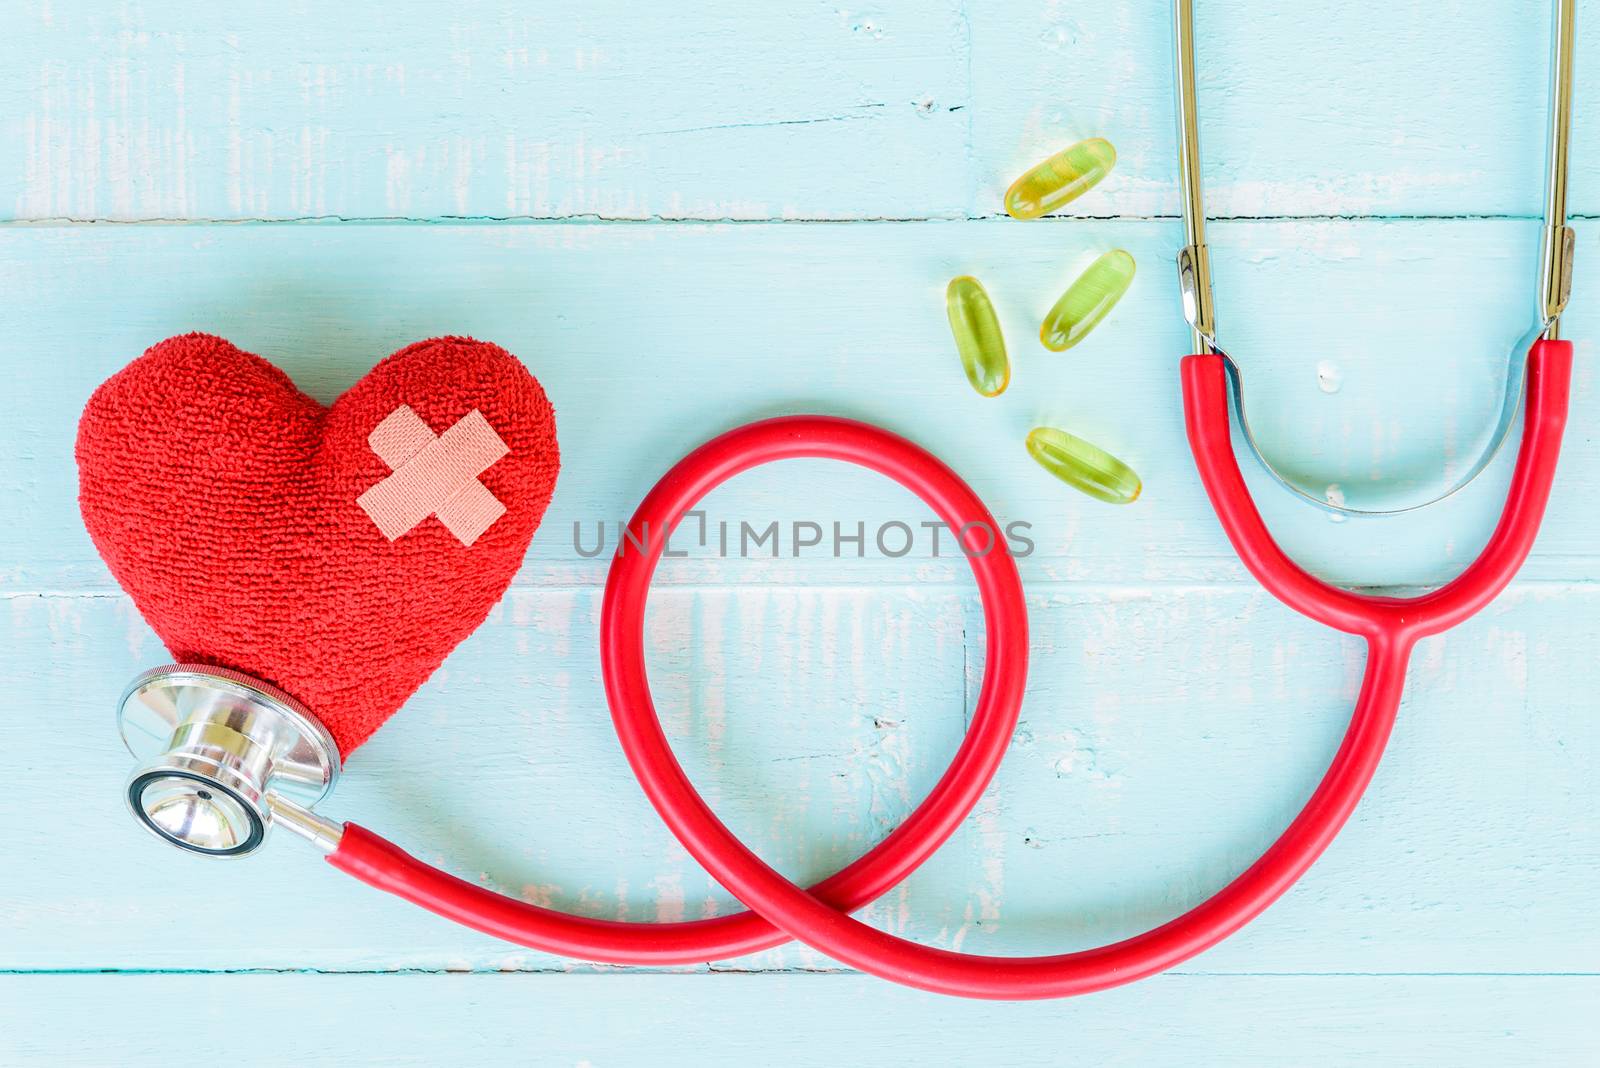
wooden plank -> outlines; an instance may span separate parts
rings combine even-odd
[[[129,219],[343,217],[851,218],[964,212],[968,178],[964,167],[884,165],[891,160],[961,160],[968,126],[961,106],[968,63],[956,3],[890,2],[856,14],[824,4],[778,6],[754,15],[745,3],[699,5],[691,16],[676,8],[614,0],[546,11],[505,0],[475,6],[422,0],[360,0],[329,11],[303,0],[269,6],[108,8],[55,1],[28,4],[0,49],[0,112],[6,115],[0,166],[0,208],[7,216]]]
[[[545,11],[507,0],[109,6],[84,0],[20,0],[0,37],[0,393],[0,684],[14,697],[0,744],[0,1064],[168,1064],[176,1049],[224,1041],[237,1063],[622,1063],[1061,1063],[1574,1064],[1595,1062],[1600,721],[1585,671],[1600,637],[1592,342],[1580,340],[1571,429],[1546,530],[1520,580],[1483,616],[1419,649],[1396,736],[1370,795],[1319,866],[1258,922],[1174,974],[1084,1000],[1038,1005],[955,1003],[851,974],[804,946],[657,975],[594,968],[469,934],[342,878],[291,840],[231,866],[180,856],[141,835],[117,794],[130,764],[109,726],[114,695],[164,652],[95,556],[76,515],[71,445],[78,410],[98,382],[163,335],[208,328],[276,360],[325,400],[407,340],[463,331],[504,343],[541,375],[559,410],[566,469],[545,527],[503,605],[350,765],[328,814],[361,821],[463,876],[560,908],[644,921],[716,914],[736,906],[662,829],[619,757],[600,686],[594,641],[605,558],[578,552],[573,527],[624,518],[669,461],[719,429],[775,412],[818,410],[878,421],[930,446],[969,479],[1001,518],[1031,523],[1032,678],[1022,723],[996,783],[949,846],[864,918],[933,945],[1000,954],[1065,950],[1121,937],[1176,915],[1240,871],[1290,818],[1336,746],[1360,675],[1360,646],[1296,617],[1250,583],[1217,531],[1183,444],[1174,362],[1186,345],[1169,268],[1177,237],[1168,12],[1163,4],[697,4],[692,11],[609,0]],[[1315,15],[1258,0],[1210,0],[1197,11],[1209,203],[1223,337],[1248,373],[1250,414],[1273,457],[1352,496],[1383,479],[1420,494],[1466,462],[1493,419],[1505,351],[1527,310],[1542,162],[1548,4],[1413,6],[1356,0]],[[697,783],[746,840],[795,879],[820,878],[888,832],[938,776],[970,713],[982,661],[982,619],[959,557],[874,552],[870,531],[928,513],[868,474],[799,463],[746,475],[706,502],[711,520],[865,525],[867,552],[725,559],[704,547],[663,567],[652,603],[650,662],[667,728]],[[1494,525],[1506,462],[1478,489],[1402,521],[1332,523],[1253,478],[1270,525],[1311,570],[1349,585],[1437,584],[1461,568]],[[1004,399],[980,401],[960,378],[941,308],[943,283],[963,271],[980,275],[1000,305],[1017,371]],[[1117,143],[1117,171],[1063,217],[1025,227],[998,217],[1001,190],[1037,158],[1091,134]],[[1022,434],[1044,421],[1084,434],[1134,463],[1147,491],[1131,509],[1105,508],[1054,483],[1021,454]],[[1041,314],[1092,254],[1126,246],[1142,270],[1118,312],[1075,352],[1048,356],[1033,340]],[[1583,255],[1600,214],[1600,175],[1581,150],[1600,139],[1600,34],[1580,34],[1571,200]],[[1581,265],[1567,336],[1594,338],[1600,311]],[[259,225],[307,218],[394,225]]]
[[[1212,215],[1250,218],[1288,216],[1537,215],[1541,209],[1549,69],[1550,4],[1537,0],[1512,4],[1452,4],[1445,7],[1356,0],[1311,11],[1267,0],[1209,0],[1195,5],[1196,53],[1207,207]],[[1006,185],[1032,161],[1083,136],[1107,136],[1120,149],[1114,188],[1078,203],[1083,213],[1174,214],[1179,212],[1169,4],[1047,4],[1032,8],[990,8],[974,16],[971,100],[977,178],[974,213],[991,213]],[[1596,82],[1585,74],[1600,57],[1600,40],[1583,10],[1579,15],[1573,144],[1594,144]],[[1573,212],[1595,213],[1600,175],[1573,155]]]
[[[1034,592],[1031,684],[1018,735],[993,789],[951,844],[865,918],[930,944],[1004,953],[1063,951],[1128,936],[1198,903],[1249,863],[1292,816],[1337,746],[1360,675],[1360,648],[1294,616],[1256,589],[1109,592],[1062,586]],[[1600,878],[1600,790],[1593,776],[1600,736],[1585,678],[1550,666],[1585,662],[1600,639],[1597,586],[1515,588],[1481,618],[1421,648],[1391,753],[1351,827],[1301,885],[1251,927],[1188,966],[1210,972],[1590,972],[1600,945],[1589,917]],[[120,597],[12,597],[0,659],[0,686],[40,698],[38,714],[0,718],[0,856],[23,858],[0,883],[0,968],[578,969],[583,967],[460,930],[341,877],[293,839],[237,864],[181,856],[147,837],[125,813],[119,790],[131,766],[111,727],[110,709],[126,680],[164,655]],[[957,743],[983,652],[972,595],[934,588],[772,588],[659,590],[649,637],[658,704],[686,766],[722,815],[764,856],[795,878],[818,879],[884,835],[932,784]],[[536,901],[636,921],[712,915],[732,902],[666,835],[619,755],[598,678],[595,591],[519,591],[351,762],[327,813],[363,823],[450,869]],[[203,939],[189,929],[195,899],[248,903],[252,922]],[[821,954],[793,947],[735,963],[741,969],[833,967]],[[63,790],[69,794],[74,831],[62,833]]]
[[[1600,980],[1588,977],[1508,976],[1166,977],[1081,1000],[1039,1003],[956,1002],[853,976],[473,975],[188,975],[0,977],[0,1050],[9,1065],[114,1064],[128,1068],[171,1064],[174,1048],[227,1042],[231,1064],[337,1066],[360,1062],[400,1066],[455,1064],[683,1065],[781,1063],[800,1066],[887,1062],[944,1065],[1064,1063],[1369,1065],[1375,1063],[1483,1066],[1593,1063],[1592,1019]]]
[[[826,874],[884,834],[935,781],[963,726],[963,607],[957,593],[757,588],[739,591],[662,590],[653,603],[649,646],[663,714],[689,768],[733,826],[798,875]],[[350,761],[338,816],[387,827],[424,856],[527,897],[594,914],[644,921],[696,916],[727,901],[653,817],[615,742],[600,685],[595,631],[600,594],[589,590],[516,592],[468,642],[388,730]],[[554,960],[465,933],[353,885],[288,840],[275,844],[279,863],[196,864],[145,835],[128,817],[119,792],[130,763],[111,727],[110,710],[131,672],[161,660],[162,651],[121,597],[13,598],[3,674],[58,692],[75,713],[53,719],[52,731],[88,725],[92,823],[107,835],[62,867],[62,845],[36,806],[57,790],[43,787],[44,766],[28,758],[27,787],[5,793],[26,807],[0,822],[0,855],[31,857],[34,863],[6,880],[0,967],[32,968],[119,958],[132,967],[234,967],[262,952],[269,966],[446,967],[493,958],[507,968]],[[318,950],[274,936],[207,948],[185,938],[162,946],[181,919],[162,899],[190,879],[205,892],[243,901],[262,894],[267,909],[326,909],[328,943]],[[39,723],[6,725],[35,753]],[[266,889],[284,876],[304,885],[289,896]],[[62,940],[61,918],[86,937],[73,949]]]
[[[984,223],[864,226],[14,228],[0,233],[0,289],[10,313],[12,414],[0,424],[0,494],[29,503],[17,523],[0,524],[0,590],[111,589],[78,518],[71,450],[77,413],[96,385],[160,337],[190,329],[212,330],[275,360],[315,395],[329,400],[388,352],[418,337],[461,332],[504,343],[540,376],[557,406],[565,470],[520,584],[589,585],[602,580],[605,557],[585,558],[573,547],[572,526],[623,520],[670,461],[720,430],[759,416],[806,410],[865,417],[927,444],[968,479],[1002,520],[1031,522],[1037,549],[1024,563],[1024,579],[1147,584],[1248,581],[1222,538],[1194,475],[1181,427],[1176,361],[1188,344],[1166,264],[1178,236],[1170,222],[1085,222],[1070,231]],[[1350,486],[1400,477],[1418,498],[1471,455],[1497,412],[1506,351],[1518,331],[1537,234],[1527,222],[1357,222],[1234,223],[1216,228],[1215,253],[1226,336],[1247,374],[1255,426],[1270,453],[1312,478]],[[1398,521],[1338,524],[1273,487],[1248,464],[1267,521],[1305,566],[1337,581],[1366,585],[1432,584],[1455,575],[1487,537],[1498,515],[1509,455],[1469,494]],[[845,530],[932,518],[908,495],[863,472],[799,463],[745,475],[706,501],[714,520],[841,525]],[[661,582],[966,581],[962,562],[924,537],[906,558],[833,559],[831,551],[723,561],[709,548],[664,569]],[[1600,486],[1600,455],[1578,425],[1568,439],[1557,493],[1526,578],[1569,581],[1600,578],[1586,501]],[[1016,369],[1012,387],[999,401],[979,399],[961,377],[942,307],[943,282],[963,270],[987,280],[1006,324]],[[1047,354],[1034,338],[1039,318],[1086,257],[1121,244],[1143,265],[1125,301],[1096,333],[1069,354]],[[1020,442],[1040,422],[1064,426],[1126,458],[1145,478],[1145,496],[1126,510],[1104,506],[1055,483],[1029,460]],[[1573,410],[1593,407],[1592,342],[1580,341]],[[1579,340],[1600,334],[1600,301],[1576,301],[1567,328]],[[1332,364],[1344,384],[1335,394],[1318,387],[1320,368]]]
[[[105,5],[86,0],[23,0],[0,47],[0,217],[138,219],[354,217],[912,219],[995,216],[1004,185],[1033,162],[1082,136],[1107,135],[1120,149],[1115,177],[1075,209],[1093,215],[1175,213],[1169,12],[1163,4],[976,5],[883,0],[861,7],[704,3],[692,11],[606,0],[549,12],[502,0],[470,6],[439,0],[353,0],[330,12],[302,0],[268,5]],[[1197,11],[1208,188],[1212,210],[1223,215],[1533,215],[1539,210],[1547,72],[1548,4],[1454,4],[1443,22],[1434,6],[1352,0],[1309,20],[1266,0],[1216,0]],[[1600,113],[1589,72],[1600,68],[1600,37],[1579,35],[1574,145],[1596,144]],[[1574,157],[1572,211],[1600,214],[1600,172]]]

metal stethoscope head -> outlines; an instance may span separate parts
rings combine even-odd
[[[134,816],[157,837],[193,853],[220,857],[243,856],[261,847],[271,827],[278,824],[328,850],[335,846],[343,829],[309,810],[331,790],[341,771],[340,751],[328,731],[298,701],[267,683],[228,669],[194,664],[174,664],[146,671],[131,683],[118,702],[118,726],[125,744],[141,765],[129,779],[125,797]]]
[[[1251,430],[1244,407],[1242,377],[1237,364],[1218,344],[1209,260],[1205,236],[1191,0],[1173,0],[1180,182],[1186,241],[1177,258],[1183,314],[1191,329],[1194,353],[1222,356],[1238,426],[1251,453],[1274,480],[1298,497],[1330,512],[1351,515],[1389,515],[1407,512],[1441,501],[1464,488],[1488,467],[1510,435],[1521,400],[1529,349],[1538,338],[1557,339],[1560,318],[1571,291],[1575,238],[1574,230],[1566,224],[1566,196],[1573,64],[1574,0],[1555,0],[1551,45],[1550,96],[1548,111],[1544,219],[1534,317],[1531,328],[1514,345],[1509,355],[1504,393],[1497,420],[1484,449],[1468,469],[1442,492],[1406,506],[1373,508],[1352,507],[1333,502],[1275,466],[1264,454]]]

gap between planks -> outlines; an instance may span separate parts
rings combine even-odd
[[[811,216],[802,218],[668,215],[610,216],[597,213],[579,213],[564,215],[503,215],[481,214],[423,216],[326,214],[276,217],[151,217],[127,218],[55,216],[0,220],[0,228],[67,228],[85,226],[272,226],[295,225],[483,226],[550,225],[665,226],[785,226],[867,224],[879,225],[1000,221],[1009,218],[1005,213],[913,216]],[[1315,213],[1270,215],[1208,215],[1209,223],[1249,222],[1417,222],[1542,221],[1541,215],[1513,213],[1397,214],[1368,213]],[[1177,214],[1071,214],[1030,221],[1030,225],[1091,221],[1148,223],[1182,221]],[[1600,220],[1598,214],[1569,214],[1568,223]]]
[[[656,580],[651,589],[697,592],[729,592],[749,590],[833,592],[854,591],[933,591],[976,595],[977,589],[973,581],[892,579],[877,581],[725,581],[721,582]],[[1266,592],[1258,583],[1249,580],[1198,582],[1167,580],[1102,583],[1055,579],[1037,579],[1025,582],[1025,593],[1067,593],[1115,596],[1157,591],[1177,594],[1250,591]],[[92,599],[127,598],[119,588],[94,587],[82,589],[38,589],[0,590],[0,601],[31,599]],[[1545,579],[1531,578],[1514,580],[1500,596],[1522,589],[1589,591],[1600,587],[1600,579]],[[592,582],[512,583],[506,594],[600,592],[605,585],[603,578]],[[1399,585],[1339,585],[1350,592],[1406,596],[1421,595],[1438,587]]]
[[[772,975],[858,976],[866,973],[843,967],[782,966],[769,968],[707,965],[666,968],[596,965],[575,961],[572,966],[547,965],[513,968],[332,968],[304,967],[178,968],[0,968],[0,976],[147,976],[202,975],[210,976],[303,975],[445,976],[648,975],[679,976]],[[1193,970],[1173,969],[1158,974],[1168,977],[1193,978],[1266,978],[1281,979],[1410,978],[1433,979],[1483,978],[1548,978],[1581,979],[1600,978],[1600,972],[1518,971],[1323,971]]]

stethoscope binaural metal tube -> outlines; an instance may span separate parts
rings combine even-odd
[[[1205,231],[1200,143],[1193,43],[1192,0],[1174,0],[1175,79],[1177,87],[1177,106],[1179,154],[1179,186],[1186,243],[1178,255],[1179,281],[1185,316],[1191,327],[1194,352],[1215,352],[1215,315]]]
[[[1441,492],[1401,507],[1365,508],[1334,501],[1283,471],[1266,456],[1251,428],[1245,408],[1241,369],[1218,343],[1214,299],[1206,242],[1192,10],[1192,0],[1173,0],[1179,175],[1185,243],[1176,257],[1183,314],[1191,329],[1194,354],[1218,354],[1223,360],[1236,419],[1245,444],[1261,467],[1281,486],[1315,507],[1337,514],[1375,516],[1404,514],[1449,498],[1476,480],[1495,458],[1512,432],[1526,379],[1529,350],[1537,339],[1558,340],[1560,316],[1570,295],[1575,247],[1575,233],[1566,223],[1566,196],[1571,110],[1574,39],[1574,0],[1554,0],[1553,9],[1543,220],[1535,311],[1530,328],[1510,349],[1501,406],[1483,450],[1465,472]]]
[[[1570,296],[1576,235],[1566,223],[1566,202],[1571,111],[1575,0],[1557,0],[1553,11],[1544,208],[1544,229],[1541,242],[1539,285],[1539,314],[1544,325],[1543,338],[1553,341],[1559,339],[1559,318]]]

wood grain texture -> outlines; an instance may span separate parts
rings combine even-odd
[[[145,837],[121,809],[128,759],[111,730],[111,702],[163,650],[95,556],[76,513],[72,444],[78,412],[96,384],[162,336],[203,328],[270,358],[327,401],[405,342],[451,332],[497,341],[525,359],[555,401],[566,467],[543,529],[503,604],[350,764],[327,813],[360,821],[461,875],[544,904],[641,922],[719,914],[736,906],[664,831],[625,768],[603,703],[595,641],[605,557],[580,554],[573,537],[624,518],[669,462],[718,431],[763,415],[812,410],[871,419],[927,445],[969,480],[1001,519],[1031,523],[1032,671],[1021,727],[996,783],[949,846],[864,918],[929,944],[1005,954],[1062,950],[1118,938],[1177,915],[1242,870],[1292,817],[1337,746],[1361,673],[1360,645],[1294,616],[1249,581],[1216,527],[1182,440],[1176,362],[1187,346],[1169,265],[1178,244],[1167,5],[962,2],[539,6],[406,0],[226,5],[20,0],[0,43],[0,685],[12,698],[0,742],[0,1064],[161,1064],[198,1035],[247,1033],[237,1064],[1038,1063],[1580,1064],[1593,1062],[1600,951],[1600,726],[1592,673],[1599,621],[1594,254],[1600,10],[1581,0],[1572,187],[1579,269],[1565,334],[1578,340],[1572,422],[1546,527],[1519,581],[1479,618],[1418,648],[1392,749],[1351,825],[1304,881],[1253,925],[1172,975],[1079,1001],[1024,1005],[952,1003],[851,974],[804,946],[653,974],[594,968],[472,935],[352,883],[288,840],[234,865],[183,857]],[[1220,324],[1247,376],[1251,419],[1272,456],[1316,484],[1397,484],[1419,497],[1469,461],[1493,420],[1507,348],[1525,325],[1537,238],[1548,5],[1408,4],[1361,0],[1313,12],[1258,0],[1198,4],[1208,194]],[[887,834],[938,777],[970,714],[982,668],[982,620],[963,560],[921,538],[904,559],[874,549],[879,525],[932,518],[914,499],[865,472],[795,461],[742,476],[706,501],[708,520],[782,525],[781,555],[724,559],[711,543],[661,568],[647,638],[658,703],[682,761],[734,829],[794,879],[818,879]],[[1247,472],[1275,534],[1316,574],[1352,586],[1406,589],[1443,582],[1468,562],[1497,519],[1506,458],[1467,494],[1398,521],[1333,523]],[[1000,190],[1026,164],[1096,133],[1119,146],[1117,171],[1064,216],[1023,226],[998,217]],[[975,273],[995,298],[1014,358],[1011,390],[986,402],[965,385],[941,307],[955,273]],[[1049,355],[1036,341],[1039,318],[1083,264],[1112,246],[1132,252],[1140,272],[1114,315],[1073,352]],[[1147,490],[1126,510],[1074,495],[1027,460],[1022,436],[1041,422],[1082,434],[1132,463]],[[829,551],[832,523],[868,531],[864,556]],[[819,523],[824,546],[791,555],[792,523]],[[235,907],[249,922],[194,926]]]
[[[1083,947],[1131,934],[1195,905],[1256,857],[1307,796],[1338,742],[1359,680],[1362,650],[1296,617],[1256,589],[1078,591],[1035,587],[1031,602],[1033,667],[1018,738],[993,790],[959,835],[904,887],[864,913],[872,921],[934,944],[1009,953]],[[1599,727],[1565,673],[1536,666],[1581,663],[1600,639],[1595,586],[1516,588],[1483,617],[1420,649],[1392,751],[1351,827],[1296,890],[1254,925],[1188,966],[1209,972],[1589,972],[1600,948],[1589,914],[1600,879]],[[60,764],[32,756],[10,768],[0,855],[26,857],[0,888],[0,968],[581,969],[452,927],[345,879],[287,840],[257,860],[224,865],[171,854],[128,819],[116,788],[129,764],[109,725],[109,709],[125,680],[163,654],[122,597],[13,597],[0,681],[49,693],[60,715],[0,721],[4,752],[71,753],[84,788],[77,802],[96,848],[58,833]],[[747,590],[670,589],[659,592],[648,638],[659,709],[689,771],[732,826],[793,878],[818,879],[883,836],[933,783],[958,741],[982,661],[981,618],[962,591],[757,586]],[[598,683],[597,591],[519,591],[381,733],[354,755],[328,812],[375,828],[448,868],[532,900],[617,918],[648,920],[712,915],[733,905],[659,826],[620,757]],[[212,940],[186,936],[191,914],[171,903],[193,893],[251,904],[252,925]],[[812,951],[792,947],[731,964],[741,969],[834,967]]]
[[[1460,976],[1456,977],[1163,977],[1080,1001],[1016,1004],[951,1001],[889,987],[860,976],[629,976],[430,975],[426,976],[164,975],[0,978],[0,1054],[13,1063],[115,1064],[132,1068],[171,1064],[173,1032],[154,1005],[182,1005],[195,1034],[234,1035],[242,1007],[292,1021],[266,1050],[247,1042],[229,1055],[230,1064],[335,1067],[364,1062],[396,1066],[537,1064],[595,1066],[783,1063],[819,1066],[883,1061],[937,1066],[1052,1063],[1214,1065],[1302,1063],[1333,1066],[1387,1063],[1486,1066],[1590,1063],[1594,1048],[1587,1038],[1600,979],[1589,977]],[[82,1021],[56,1032],[42,1021]]]
[[[623,520],[670,461],[724,428],[779,411],[826,411],[880,422],[931,447],[969,479],[999,517],[1034,524],[1038,549],[1025,563],[1024,578],[1142,583],[1244,580],[1194,477],[1181,426],[1176,363],[1188,344],[1167,265],[1180,235],[1174,223],[1088,220],[1063,229],[987,220],[967,223],[734,226],[376,226],[17,228],[0,231],[0,281],[13,305],[13,383],[27,400],[0,427],[0,447],[26,461],[0,468],[0,488],[30,503],[26,522],[0,527],[0,587],[19,590],[111,588],[77,517],[71,448],[77,415],[94,386],[149,345],[172,332],[207,329],[278,362],[314,395],[328,401],[396,347],[426,336],[463,333],[506,345],[538,374],[555,406],[566,467],[521,584],[596,584],[605,564],[574,551],[572,526]],[[1237,222],[1214,228],[1220,311],[1248,380],[1254,425],[1270,454],[1305,477],[1348,486],[1397,480],[1422,496],[1472,457],[1497,414],[1507,350],[1526,325],[1522,310],[1538,229],[1527,221]],[[1510,453],[1478,487],[1425,513],[1387,522],[1336,525],[1249,471],[1271,527],[1314,572],[1344,583],[1420,585],[1449,579],[1473,556],[1497,520]],[[707,500],[711,519],[869,524],[930,518],[921,505],[875,476],[811,464],[797,477],[777,468],[748,474]],[[1600,485],[1600,454],[1581,419],[1563,453],[1562,486],[1526,577],[1566,581],[1600,577],[1600,559],[1581,502]],[[987,281],[1006,329],[1015,367],[1012,388],[996,402],[977,398],[964,381],[942,308],[944,282],[966,270]],[[1028,460],[1021,441],[1039,423],[1063,426],[1124,458],[1144,477],[1146,496],[1129,511],[1097,506],[1057,484]],[[1037,322],[1079,268],[1107,247],[1131,251],[1142,268],[1115,315],[1069,354],[1048,354],[1037,341]],[[850,580],[958,580],[965,565],[924,545],[897,563],[876,552],[849,565]],[[1592,337],[1600,333],[1600,301],[1578,299],[1565,325],[1579,343],[1574,410],[1593,405]],[[669,563],[662,581],[749,581],[752,566],[697,550],[694,559]],[[775,582],[843,574],[828,554],[789,554],[759,572]],[[1337,366],[1344,385],[1332,395],[1318,387],[1321,364]],[[1406,309],[1416,329],[1396,335],[1397,309]]]
[[[603,0],[578,7],[426,0],[352,0],[329,12],[305,0],[257,6],[19,0],[0,51],[0,213],[22,219],[136,219],[362,217],[861,219],[965,218],[999,213],[999,192],[1021,169],[1082,136],[1107,135],[1121,153],[1115,178],[1074,210],[1094,215],[1175,213],[1169,29],[1164,4],[1022,4],[876,0],[865,5],[698,3],[691,15],[671,6]],[[1356,0],[1311,15],[1270,0],[1214,0],[1197,11],[1210,208],[1219,215],[1532,215],[1539,211],[1549,14],[1547,2],[1411,4]],[[1600,214],[1596,169],[1575,167],[1572,210]],[[1574,143],[1594,143],[1600,115],[1579,101]],[[1580,34],[1577,70],[1600,70],[1600,44]]]

